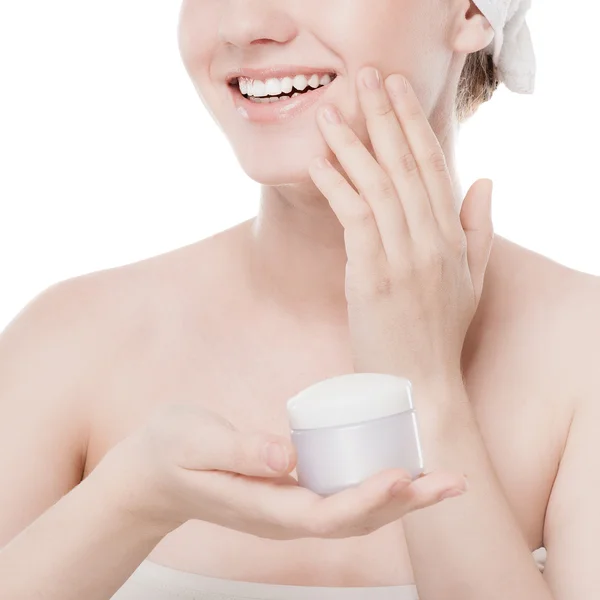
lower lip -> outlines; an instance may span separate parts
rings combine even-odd
[[[319,101],[335,81],[336,77],[332,82],[315,90],[300,95],[295,97],[268,103],[259,103],[246,99],[241,93],[238,86],[230,86],[230,89],[236,109],[241,116],[249,121],[259,123],[279,123],[295,117],[305,112]]]

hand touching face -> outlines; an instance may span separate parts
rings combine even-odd
[[[410,78],[428,115],[438,110],[443,116],[447,99],[444,90],[453,84],[449,81],[454,38],[458,31],[457,23],[465,20],[465,16],[449,9],[453,4],[439,0],[296,0],[281,2],[262,0],[183,0],[179,29],[179,44],[184,64],[205,106],[228,139],[244,170],[256,181],[269,185],[304,182],[310,184],[307,167],[312,159],[327,150],[315,120],[315,107],[294,118],[275,125],[259,125],[243,120],[235,109],[225,75],[230,69],[241,67],[266,68],[276,65],[299,65],[311,67],[330,67],[338,75],[322,99],[337,105],[362,141],[367,143],[368,137],[354,82],[360,69],[366,64],[377,64],[383,73],[402,72]]]

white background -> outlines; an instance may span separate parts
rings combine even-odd
[[[244,174],[226,141],[197,98],[179,59],[176,35],[179,0],[0,0],[0,329],[32,298],[51,283],[87,272],[127,263],[191,243],[253,216],[258,207],[258,185]],[[575,269],[600,274],[598,143],[599,136],[597,23],[600,19],[600,7],[591,1],[535,0],[528,19],[536,49],[538,72],[534,96],[512,94],[504,86],[462,129],[458,156],[465,189],[479,177],[490,177],[495,181],[494,220],[497,233]]]

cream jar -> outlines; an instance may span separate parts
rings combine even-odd
[[[297,452],[297,476],[300,485],[324,496],[330,495],[359,484],[381,470],[392,468],[405,468],[413,479],[422,474],[424,469],[416,416],[412,398],[412,386],[408,379],[389,374],[371,373],[350,373],[320,381],[303,390],[287,401],[287,410],[293,443]]]

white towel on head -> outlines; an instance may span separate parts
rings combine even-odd
[[[506,86],[510,90],[518,93],[529,94],[533,93],[535,84],[536,61],[529,28],[526,22],[526,14],[531,6],[531,0],[473,0],[493,27],[495,34],[493,41],[486,50],[493,56],[493,60],[498,69],[499,78]]]

